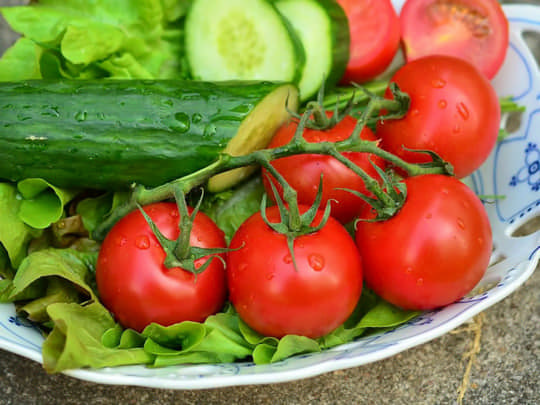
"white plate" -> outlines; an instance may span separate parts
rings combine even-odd
[[[107,384],[135,385],[176,389],[197,389],[238,385],[274,383],[304,378],[336,370],[359,366],[388,357],[442,335],[509,295],[531,276],[540,258],[540,231],[524,237],[511,237],[515,230],[529,219],[540,215],[540,74],[538,66],[522,34],[530,32],[540,34],[540,6],[508,5],[504,9],[510,21],[511,45],[504,65],[493,82],[500,96],[513,96],[517,102],[527,107],[518,129],[496,147],[492,155],[482,168],[470,177],[470,185],[478,194],[507,196],[487,206],[493,230],[495,247],[493,262],[479,286],[479,292],[484,287],[487,291],[461,300],[440,310],[425,313],[392,331],[364,338],[320,353],[297,356],[271,365],[257,365],[245,363],[167,367],[155,369],[139,366],[109,368],[98,370],[74,370],[65,373],[80,379]],[[43,340],[37,329],[17,317],[12,304],[0,304],[0,348],[42,363],[41,348]],[[399,10],[403,1],[397,0],[393,2]]]

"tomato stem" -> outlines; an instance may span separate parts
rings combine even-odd
[[[352,113],[359,112],[372,98],[369,94],[363,91],[357,91],[360,89],[356,84],[351,86],[337,87],[330,93],[325,95],[323,106],[327,108],[344,108],[348,102],[352,101],[353,106],[351,111]],[[366,89],[372,94],[379,96],[382,96],[385,92],[388,86],[388,81],[378,80],[380,81],[373,81],[362,85],[361,89]]]

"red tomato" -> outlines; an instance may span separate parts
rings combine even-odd
[[[366,190],[363,180],[351,170],[333,158],[325,155],[303,154],[277,159],[271,162],[273,166],[298,193],[298,202],[307,205],[313,204],[319,186],[321,173],[323,174],[322,197],[321,207],[325,207],[327,201],[332,199],[332,216],[341,222],[346,223],[354,219],[366,203],[360,198],[347,191],[336,189],[343,188],[355,190],[365,195],[372,195]],[[322,131],[309,129],[305,130],[303,136],[306,141],[314,143],[326,141],[335,142],[347,139],[352,132],[356,124],[356,119],[347,116],[331,129]],[[343,152],[344,156],[363,169],[370,177],[379,178],[378,174],[370,161],[384,168],[384,161],[379,157],[365,153],[353,152]],[[279,129],[269,144],[269,148],[273,148],[287,144],[292,138],[297,128],[297,122],[291,122]],[[373,141],[377,139],[370,129],[366,127],[360,134],[362,139]],[[267,171],[263,170],[263,181],[268,195],[274,196],[267,175]],[[277,181],[272,181],[282,196],[282,190]]]
[[[360,257],[353,240],[342,225],[331,217],[321,230],[311,234],[297,237],[294,242],[294,254],[298,265],[295,269],[285,236],[272,230],[263,220],[259,212],[247,219],[236,232],[229,246],[234,249],[227,254],[227,271],[230,299],[241,318],[252,328],[263,335],[279,337],[289,334],[303,335],[313,338],[325,335],[341,325],[354,310],[362,290],[362,270]],[[280,217],[277,207],[273,206],[265,211],[270,222],[278,222]],[[315,225],[320,222],[323,212],[319,212],[314,221]]]
[[[350,54],[349,61],[341,83],[348,84],[352,82],[360,83],[368,81],[385,71],[392,61],[399,48],[400,40],[399,18],[390,0],[338,0],[349,20],[350,38]]]
[[[389,220],[378,222],[358,221],[356,233],[356,242],[363,261],[366,284],[384,299],[402,308],[417,310],[433,309],[452,303],[470,292],[483,276],[487,268],[492,250],[492,235],[489,220],[481,202],[471,190],[455,177],[439,175],[425,175],[405,179],[407,194],[405,202],[400,211]]]
[[[208,267],[200,274],[196,275],[180,268],[166,268],[163,263],[166,255],[142,214],[137,210],[125,216],[113,227],[104,240],[97,260],[96,275],[98,290],[103,303],[123,326],[141,331],[149,324],[153,322],[166,326],[186,320],[201,322],[221,309],[226,299],[226,277],[222,261],[215,257]],[[226,246],[223,233],[208,216],[200,212],[196,216],[190,238],[192,246],[211,248],[222,248]],[[179,234],[179,213],[175,203],[162,202],[148,205],[143,208],[165,236],[169,238],[177,238]],[[196,266],[202,264],[209,259],[205,258],[196,260]]]
[[[401,31],[406,57],[408,61],[414,60],[427,55],[442,54],[463,58],[473,64],[489,79],[493,78],[500,68],[505,58],[509,42],[509,32],[508,21],[498,0],[406,0],[400,15]]]
[[[427,56],[406,64],[397,71],[391,81],[396,83],[402,91],[408,93],[411,99],[410,109],[403,119],[379,121],[377,128],[377,134],[382,140],[381,146],[388,151],[397,155],[410,162],[418,163],[432,160],[427,155],[405,150],[404,148],[427,150],[431,150],[453,165],[456,176],[462,178],[472,173],[486,160],[495,145],[499,132],[501,112],[498,97],[489,81],[473,66],[464,60],[448,56]],[[390,90],[386,92],[386,97],[391,98]]]

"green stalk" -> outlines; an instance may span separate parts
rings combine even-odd
[[[357,87],[351,86],[347,87],[338,87],[332,92],[325,95],[323,106],[326,108],[333,108],[337,105],[338,108],[344,108],[351,99],[354,109],[364,105],[371,100],[368,94]],[[381,97],[385,92],[388,86],[388,81],[373,81],[363,85],[363,88],[373,94]]]
[[[356,127],[349,137],[343,141],[333,142],[310,143],[304,140],[302,135],[305,123],[312,114],[312,110],[306,111],[302,116],[293,139],[287,144],[276,148],[259,150],[246,155],[234,156],[223,154],[213,163],[193,173],[151,189],[147,189],[141,186],[134,187],[130,201],[117,209],[97,228],[92,236],[97,240],[101,240],[112,226],[122,217],[138,206],[174,198],[176,193],[180,192],[187,195],[194,187],[202,185],[214,175],[241,167],[257,165],[267,168],[270,172],[283,187],[285,200],[293,210],[290,226],[294,227],[300,214],[294,212],[296,204],[296,193],[270,164],[273,160],[294,155],[305,154],[316,154],[333,156],[352,169],[363,178],[368,190],[384,201],[388,198],[381,189],[377,182],[364,173],[351,162],[341,156],[341,152],[349,151],[369,153],[381,157],[395,166],[401,168],[411,175],[438,173],[449,174],[449,169],[447,164],[432,154],[433,162],[429,164],[411,164],[398,157],[378,147],[375,142],[362,140],[360,134],[370,118],[378,115],[381,110],[388,111],[385,119],[398,118],[404,115],[408,109],[409,97],[394,86],[392,90],[394,94],[394,100],[387,99],[372,95],[365,111],[360,118]]]

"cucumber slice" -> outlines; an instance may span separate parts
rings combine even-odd
[[[231,80],[264,80],[292,82],[296,83],[300,77],[305,59],[301,42],[288,22],[269,0],[194,0],[187,15],[185,25],[185,36],[186,56],[191,73],[195,79],[210,81]]]
[[[324,83],[328,87],[335,85],[343,75],[349,59],[349,50],[350,36],[347,16],[341,6],[334,0],[278,0],[275,4],[278,9],[289,21],[299,36],[306,54],[306,62],[299,82],[300,98],[304,101],[313,97]]]

